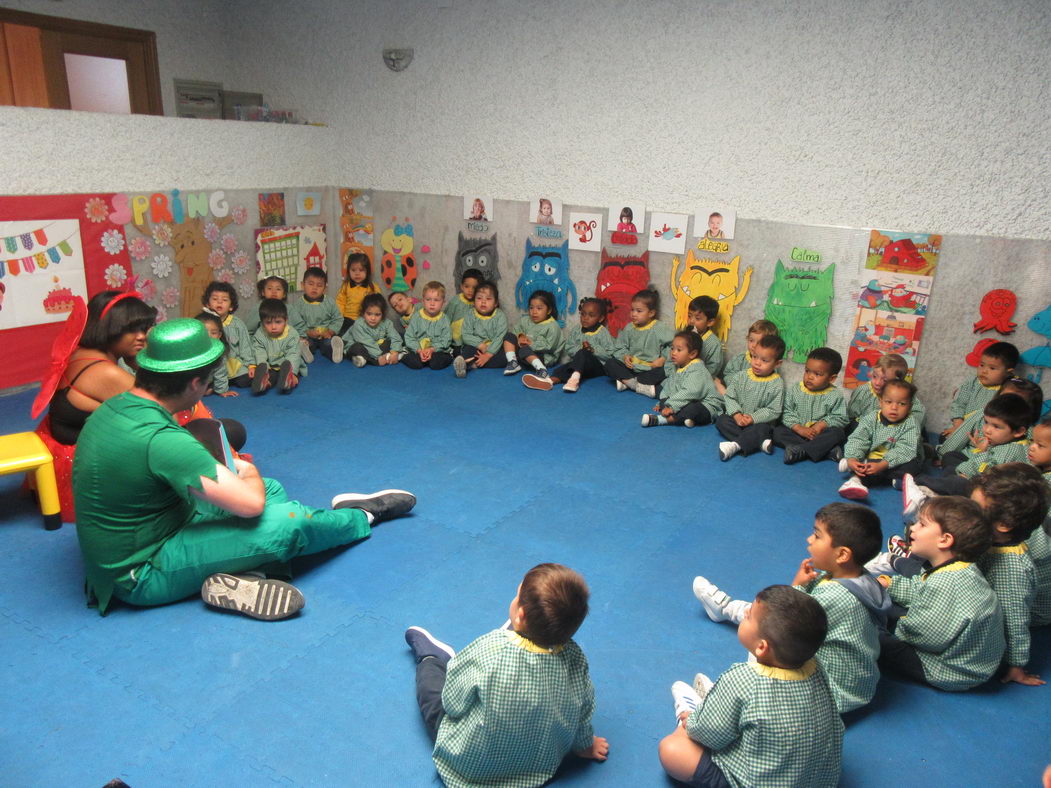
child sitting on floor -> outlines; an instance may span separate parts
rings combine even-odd
[[[761,319],[752,323],[748,330],[746,337],[747,350],[731,358],[726,362],[720,376],[716,378],[716,384],[720,394],[725,394],[725,383],[731,375],[749,369],[751,364],[751,355],[760,339],[764,336],[771,335],[775,336],[779,334],[777,327],[772,321]]]
[[[303,293],[288,302],[289,322],[300,336],[301,352],[306,363],[312,363],[316,350],[334,363],[343,361],[344,343],[338,332],[344,320],[339,308],[326,294],[327,274],[321,267],[308,267],[304,274],[302,283]]]
[[[870,412],[879,411],[883,387],[890,380],[905,380],[908,373],[908,363],[902,355],[889,353],[880,357],[872,368],[868,385],[856,387],[852,392],[847,404],[847,414],[851,421],[847,428],[848,435],[854,430],[861,419]],[[913,419],[916,424],[918,435],[918,447],[922,442],[922,433],[925,420],[925,409],[915,392],[910,410]]]
[[[806,360],[802,382],[787,389],[781,422],[772,429],[773,444],[784,448],[784,464],[794,464],[808,458],[816,463],[828,457],[837,461],[842,458],[842,445],[846,439],[845,428],[848,422],[845,401],[840,392],[833,384],[842,367],[842,356],[831,348],[821,347],[811,351]]]
[[[282,276],[272,275],[257,281],[256,288],[260,302],[267,298],[274,298],[287,303],[288,289],[288,283]],[[251,309],[243,319],[250,334],[254,335],[261,323],[257,304],[255,308]]]
[[[462,345],[453,362],[456,377],[465,378],[469,369],[498,368],[504,367],[504,359],[497,353],[501,348],[508,326],[506,315],[499,307],[499,296],[496,284],[491,282],[480,282],[474,292],[474,306],[462,321]]]
[[[1039,472],[1024,463],[1009,463],[992,468],[973,479],[971,499],[980,505],[992,527],[992,545],[976,563],[996,594],[1004,614],[1006,641],[1004,683],[1015,682],[1032,686],[1046,684],[1039,676],[1027,673],[1025,669],[1030,657],[1030,625],[1038,588],[1037,572],[1026,542],[1041,525],[1047,512],[1048,490]]]
[[[957,496],[943,496],[930,499],[920,508],[918,521],[911,526],[911,548],[914,556],[930,564],[930,569],[911,577],[880,575],[879,580],[888,590],[892,600],[908,610],[898,621],[894,633],[881,635],[880,669],[900,672],[907,677],[947,691],[961,691],[970,689],[990,679],[998,668],[1005,652],[1004,617],[996,595],[974,562],[986,552],[991,542],[991,531],[979,506],[969,499]]]
[[[370,293],[361,301],[361,314],[343,339],[349,345],[348,352],[354,365],[360,368],[367,364],[383,366],[397,364],[403,345],[401,336],[385,316],[386,302],[380,293]]]
[[[781,365],[785,350],[785,343],[778,335],[766,334],[759,338],[750,354],[750,366],[748,370],[732,374],[728,377],[724,401],[726,410],[715,422],[717,429],[726,440],[718,444],[720,459],[725,462],[739,453],[746,456],[760,449],[768,454],[772,453],[772,426],[782,415],[785,390],[784,382],[777,370]]]
[[[361,313],[363,299],[368,295],[380,292],[371,281],[371,260],[367,254],[359,252],[351,252],[347,258],[345,278],[336,298],[336,304],[343,317],[338,333],[341,337],[345,337],[354,321],[358,319]]]
[[[689,426],[708,424],[722,412],[722,401],[716,390],[711,376],[700,358],[702,351],[702,340],[699,334],[692,330],[685,330],[676,334],[671,345],[669,362],[665,365],[666,377],[661,386],[659,401],[653,408],[654,413],[643,414],[641,422],[643,427],[663,425],[684,425],[687,420],[691,422]]]
[[[505,376],[517,374],[522,368],[522,364],[527,364],[535,370],[536,377],[548,378],[548,366],[558,362],[565,346],[565,342],[561,328],[555,318],[556,308],[553,294],[543,289],[531,293],[528,302],[528,314],[521,316],[512,329],[505,336],[502,345],[506,359]]]
[[[456,297],[451,299],[445,309],[446,314],[450,321],[454,349],[458,348],[463,344],[462,337],[463,320],[473,311],[475,294],[478,287],[484,280],[482,273],[476,268],[467,268],[461,276],[460,290]]]
[[[404,292],[396,291],[390,293],[387,298],[388,303],[393,311],[398,317],[391,322],[403,337],[413,314],[416,310],[416,306],[411,296]],[[444,284],[442,287],[442,298],[444,303]]]
[[[1020,357],[1019,352],[1013,344],[1006,342],[995,342],[982,350],[975,377],[969,379],[959,387],[954,397],[950,410],[951,425],[940,434],[943,439],[949,436],[961,426],[967,415],[982,409],[997,394],[1004,383],[1012,377]]]
[[[845,713],[871,702],[878,683],[879,632],[885,629],[891,602],[885,590],[863,566],[879,552],[882,537],[879,518],[873,511],[861,505],[849,503],[831,503],[816,512],[812,534],[806,539],[810,557],[802,562],[793,582],[794,586],[809,594],[822,605],[828,618],[828,634],[815,655],[828,677],[839,713]],[[711,620],[740,624],[750,604],[743,600],[734,600],[702,576],[694,578],[693,591]]]
[[[607,376],[614,380],[618,391],[630,389],[650,398],[657,397],[657,387],[665,377],[664,366],[674,333],[670,327],[658,320],[659,296],[655,290],[647,289],[635,292],[630,304],[630,322],[622,328],[614,342],[613,353],[604,365]]]
[[[934,464],[940,464],[950,472],[968,458],[967,450],[983,440],[982,429],[984,425],[984,407],[966,415],[963,422],[938,445],[937,450],[939,461]],[[1004,382],[1000,389],[1000,394],[1017,394],[1030,404],[1030,426],[1039,421],[1043,402],[1043,392],[1039,385],[1023,378],[1013,377]]]
[[[218,395],[222,397],[234,397],[238,396],[237,392],[230,390],[228,376],[224,357],[224,361],[213,371],[210,389],[205,393]],[[230,351],[226,342],[221,321],[218,316],[210,312],[201,312],[195,316],[195,319],[204,324],[210,337],[223,343],[226,354]]]
[[[445,286],[439,282],[431,281],[423,289],[423,307],[412,314],[404,334],[405,348],[402,352],[401,360],[409,369],[420,369],[427,366],[435,370],[444,369],[452,363],[451,344],[452,340],[450,324],[442,309],[445,299]]]
[[[721,375],[724,362],[724,353],[722,344],[714,330],[719,312],[719,302],[709,296],[698,296],[690,301],[688,305],[688,323],[702,340],[701,360],[714,380]]]
[[[572,637],[587,615],[589,590],[580,574],[564,566],[550,563],[537,565],[525,575],[509,608],[511,629],[497,629],[477,638],[458,653],[420,627],[410,627],[404,634],[416,660],[416,696],[427,731],[435,742],[432,756],[442,780],[449,786],[486,785],[537,786],[548,782],[570,750],[581,757],[605,761],[609,747],[606,739],[594,736],[591,721],[594,705],[594,689],[589,676],[587,659]]]
[[[284,302],[274,299],[264,299],[259,308],[261,323],[253,338],[255,361],[249,368],[253,395],[263,394],[269,387],[277,386],[281,394],[290,393],[299,383],[301,377],[306,375],[307,368],[300,351],[299,337],[295,329],[288,325],[288,312]]]
[[[233,285],[225,282],[213,281],[207,287],[202,297],[202,303],[206,310],[216,315],[221,320],[228,350],[226,361],[229,385],[245,388],[251,385],[249,367],[255,363],[255,353],[252,336],[242,320],[235,315],[239,305],[238,295]]]
[[[603,365],[611,357],[615,341],[606,327],[606,319],[612,304],[608,299],[585,297],[579,301],[579,325],[571,326],[566,341],[566,350],[570,358],[568,362],[558,368],[547,377],[530,374],[523,375],[523,385],[534,390],[551,390],[554,384],[563,383],[564,393],[575,393],[584,379],[603,376],[605,372]]]
[[[1037,588],[1036,596],[1032,608],[1032,625],[1043,626],[1051,625],[1051,510],[1048,510],[1044,523],[1035,530],[1027,542],[1032,560],[1036,568]],[[1033,436],[1028,453],[1027,461],[1042,477],[1051,498],[1051,418],[1037,425],[1033,430]],[[1051,506],[1050,499],[1047,506]]]
[[[868,498],[869,485],[902,478],[906,473],[916,473],[922,466],[922,461],[917,457],[919,432],[915,422],[909,416],[916,389],[911,383],[896,378],[884,382],[880,398],[880,409],[863,416],[847,442],[844,451],[845,456],[838,467],[841,472],[850,471],[852,475],[838,488],[841,496],[855,500]]]
[[[734,664],[713,683],[700,673],[694,683],[707,690],[704,698],[683,682],[676,682],[672,689],[679,726],[659,743],[661,765],[672,778],[696,786],[790,786],[794,788],[830,788],[840,781],[843,729],[827,678],[814,655],[826,637],[827,617],[821,605],[811,596],[785,585],[773,585],[759,592],[738,626],[738,640],[755,658],[757,662]]]

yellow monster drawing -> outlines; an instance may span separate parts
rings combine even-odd
[[[751,267],[746,268],[742,285],[739,280],[740,255],[736,255],[729,263],[717,260],[696,258],[692,249],[688,249],[682,276],[675,277],[681,259],[674,257],[671,272],[671,290],[675,300],[675,324],[677,329],[683,329],[687,324],[688,303],[693,299],[704,294],[718,300],[720,309],[715,331],[721,342],[725,344],[731,327],[732,315],[735,307],[742,302],[748,292],[752,271]]]

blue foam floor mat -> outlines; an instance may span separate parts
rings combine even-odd
[[[640,428],[639,417],[653,402],[591,380],[575,395],[533,392],[493,370],[456,380],[451,373],[337,366],[320,359],[294,394],[206,400],[217,414],[243,420],[260,471],[281,480],[294,498],[323,507],[335,493],[404,486],[420,500],[412,516],[378,526],[369,540],[293,563],[308,606],[293,620],[268,624],[208,609],[198,598],[147,611],[118,605],[105,619],[83,606],[83,574],[74,526],[46,533],[32,501],[19,496],[19,477],[0,477],[0,626],[5,666],[0,684],[0,756],[6,785],[101,785],[118,776],[134,788],[179,784],[440,785],[414,699],[413,663],[402,636],[407,625],[421,624],[457,648],[501,623],[521,575],[536,562],[558,560],[583,572],[592,590],[591,613],[576,637],[589,659],[597,694],[595,732],[610,739],[610,759],[602,765],[568,759],[555,784],[669,786],[655,754],[657,743],[674,725],[669,686],[700,671],[715,675],[746,656],[731,626],[709,623],[690,591],[693,575],[704,574],[737,597],[792,577],[802,557],[815,510],[836,497],[840,477],[831,463],[783,466],[779,453],[718,462],[714,429]],[[884,677],[872,705],[847,717],[842,785],[1035,785],[1051,754],[1050,688],[991,685],[957,696]],[[1,398],[0,433],[29,429],[32,391]],[[899,531],[900,494],[880,488],[871,497],[887,534]],[[1031,671],[1051,674],[1051,630],[1035,630]]]

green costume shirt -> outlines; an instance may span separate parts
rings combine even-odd
[[[789,428],[798,425],[808,427],[823,421],[830,427],[845,428],[848,422],[846,403],[839,390],[832,385],[818,392],[809,391],[801,381],[797,386],[788,387],[785,396],[782,423]]]
[[[977,410],[965,416],[964,420],[956,430],[944,439],[937,449],[938,455],[942,457],[951,452],[966,452],[971,445],[970,440],[970,435],[982,429],[984,422],[984,410]]]
[[[709,412],[713,419],[722,414],[724,405],[722,400],[706,367],[699,359],[693,359],[684,367],[680,369],[670,362],[665,364],[666,377],[661,386],[659,399],[662,405],[671,408],[677,412],[691,402],[700,401]]]
[[[542,785],[552,777],[567,753],[592,747],[593,735],[591,720],[594,704],[594,689],[590,680],[587,659],[574,640],[553,649],[543,648],[507,629],[487,633],[469,644],[449,662],[441,700],[446,714],[439,725],[433,756],[439,774],[449,788],[486,785],[525,788]]]
[[[1035,626],[1046,626],[1051,624],[1051,536],[1048,531],[1051,527],[1051,523],[1046,522],[1036,529],[1026,543],[1029,549],[1029,555],[1034,565],[1037,586],[1031,609],[1031,624]]]
[[[229,377],[237,377],[248,372],[246,368],[255,364],[255,355],[252,337],[243,321],[235,315],[230,314],[222,321],[224,334],[228,347],[228,354],[226,360]]]
[[[600,324],[588,332],[584,332],[579,324],[575,324],[569,330],[566,341],[566,352],[571,358],[581,350],[585,341],[591,346],[592,352],[597,360],[604,362],[612,356],[614,349],[615,341],[605,325]]]
[[[341,326],[344,318],[339,308],[333,300],[324,295],[320,301],[307,301],[305,295],[294,295],[288,303],[288,315],[289,323],[301,337],[306,337],[308,330],[317,329],[328,329],[337,334]]]
[[[631,356],[636,371],[647,371],[652,369],[652,362],[658,358],[668,359],[670,347],[675,332],[667,325],[655,319],[641,328],[630,322],[621,330],[614,344],[613,357],[621,361],[627,356]]]
[[[346,344],[361,343],[372,358],[378,358],[383,352],[400,352],[404,347],[402,338],[389,319],[384,319],[374,328],[370,327],[363,318],[356,321],[344,336]],[[385,351],[379,344],[384,341],[389,343]]]
[[[907,614],[899,619],[895,633],[899,639],[915,648],[929,683],[946,691],[962,691],[975,687],[991,678],[1000,665],[1006,648],[1003,612],[995,594],[975,564],[955,560],[913,577],[894,576],[888,589],[892,600],[909,609]]]
[[[410,351],[418,353],[421,349],[431,347],[438,352],[450,352],[452,342],[451,325],[444,311],[433,317],[429,316],[423,308],[414,311],[405,330],[404,337],[405,347]]]
[[[878,411],[880,407],[880,398],[873,390],[870,382],[863,386],[859,386],[854,389],[847,404],[847,412],[851,421],[859,422],[865,414],[874,410]],[[926,414],[925,407],[919,397],[914,397],[909,416],[915,421],[917,429],[921,436],[924,428]]]
[[[491,354],[501,353],[503,349],[503,342],[508,330],[508,324],[506,315],[500,308],[496,308],[490,315],[484,316],[480,314],[472,307],[469,313],[463,318],[461,339],[463,346],[470,346]],[[454,343],[456,334],[453,328]]]
[[[880,675],[877,665],[880,650],[878,625],[873,614],[846,588],[834,579],[824,577],[799,588],[814,598],[826,612],[828,628],[824,644],[817,650],[816,657],[827,675],[838,712],[842,714],[868,704],[875,693]]]
[[[287,324],[281,335],[277,337],[271,337],[264,327],[260,327],[256,332],[253,338],[255,352],[253,364],[277,369],[286,361],[291,361],[293,372],[301,377],[306,376],[308,369],[306,364],[302,357],[299,342],[300,338],[296,330]]]
[[[724,369],[722,371],[722,378],[725,382],[732,374],[750,369],[751,363],[750,352],[746,351],[733,357],[725,363]]]
[[[737,663],[722,674],[703,702],[685,721],[687,735],[710,752],[712,761],[722,770],[729,784],[735,788],[831,788],[839,783],[841,768],[843,725],[836,708],[826,675],[813,658],[798,669],[790,670],[753,663]]]
[[[759,377],[750,369],[735,373],[728,378],[724,397],[726,414],[732,416],[738,413],[751,415],[754,423],[774,422],[781,418],[785,394],[784,379],[776,371],[765,377]]]
[[[701,359],[712,378],[718,377],[722,373],[724,362],[724,352],[722,344],[717,336],[710,328],[701,338],[702,342]]]
[[[550,366],[557,363],[560,359],[565,346],[565,341],[561,328],[556,320],[550,317],[540,323],[534,323],[528,314],[520,317],[510,332],[516,335],[525,334],[530,340],[530,345],[546,366]]]
[[[985,406],[999,391],[1000,385],[986,387],[976,377],[972,377],[959,387],[953,399],[950,411],[950,419],[962,419],[972,412],[983,412]]]
[[[915,423],[909,416],[899,422],[893,423],[887,422],[879,410],[870,412],[860,420],[857,427],[847,440],[844,451],[845,457],[860,460],[886,460],[890,469],[906,463],[917,457],[918,445],[918,431]]]
[[[148,562],[164,542],[191,520],[197,501],[190,490],[202,491],[201,477],[217,480],[217,462],[198,440],[176,423],[171,413],[157,403],[126,391],[108,400],[90,415],[79,437],[73,465],[73,487],[77,517],[77,534],[85,564],[87,592],[97,599],[100,613],[105,614],[113,595],[124,596],[135,587],[134,571]]]
[[[463,322],[467,315],[474,311],[473,302],[466,299],[462,293],[458,293],[456,297],[450,300],[446,306],[444,311],[450,322],[451,331],[454,345],[462,345],[462,332]]]
[[[1005,662],[1010,666],[1024,667],[1029,663],[1030,649],[1030,634],[1029,630],[1032,606],[1036,596],[1037,584],[1036,569],[1028,553],[1028,548],[1025,543],[1013,545],[994,545],[976,563],[999,600],[1004,617],[1006,637],[1006,647]]]

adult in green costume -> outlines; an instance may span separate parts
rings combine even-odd
[[[253,464],[234,458],[235,473],[215,459],[205,446],[173,419],[172,414],[193,406],[207,390],[212,370],[222,362],[223,343],[209,337],[203,324],[191,318],[161,322],[148,335],[145,348],[139,353],[135,387],[108,400],[90,415],[81,433],[73,469],[73,485],[77,514],[77,533],[86,567],[88,595],[105,615],[113,597],[141,607],[169,603],[200,592],[206,602],[269,621],[295,614],[303,605],[302,593],[287,583],[247,571],[290,561],[294,556],[318,552],[368,537],[374,521],[406,513],[416,503],[413,494],[398,490],[336,496],[332,509],[315,509],[290,500],[279,482],[261,477]]]

